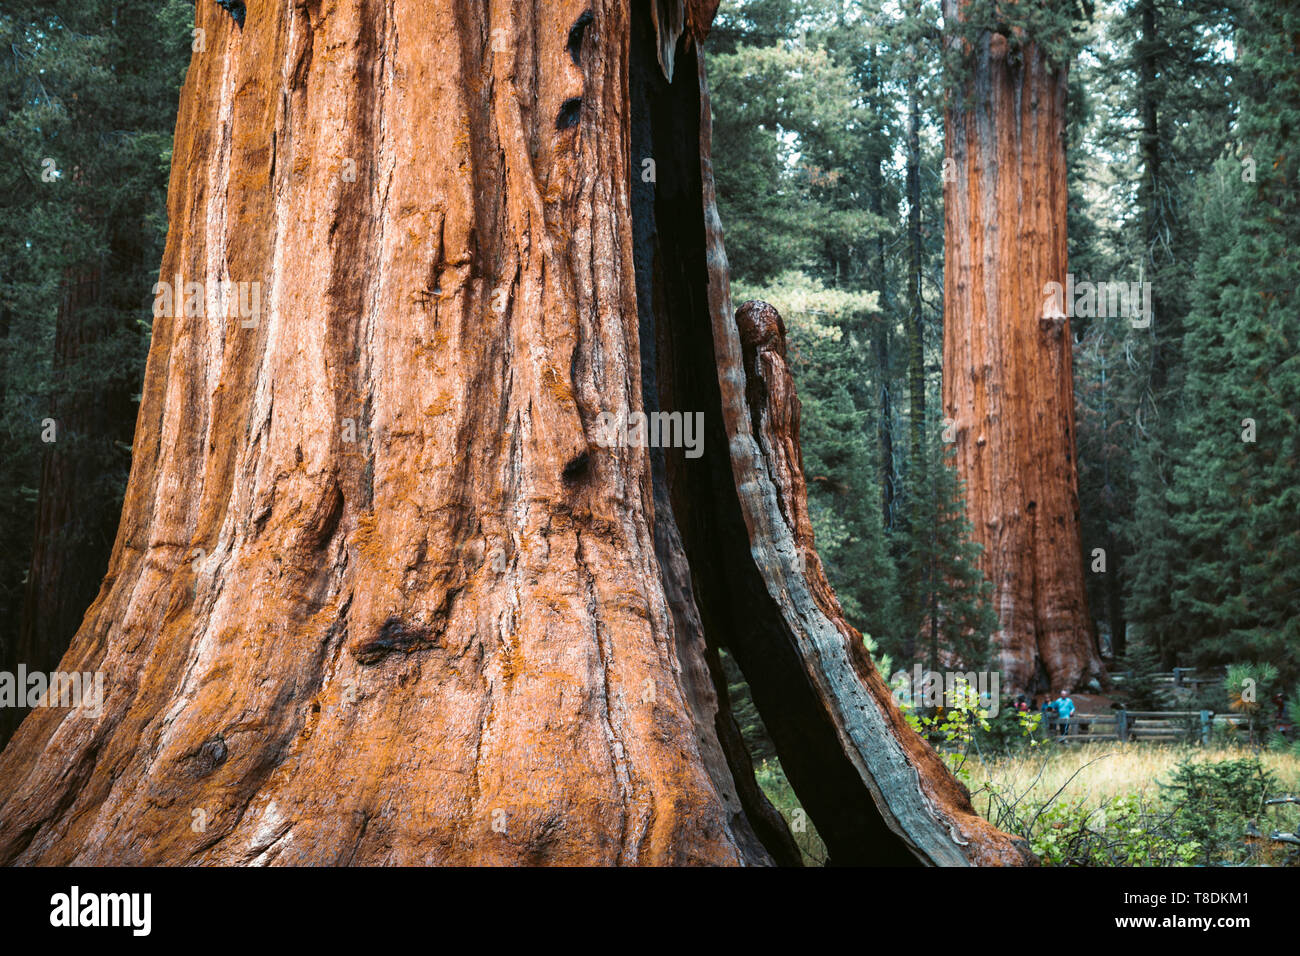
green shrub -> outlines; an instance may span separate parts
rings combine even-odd
[[[1251,745],[1256,745],[1262,740],[1263,730],[1269,725],[1269,688],[1278,678],[1278,669],[1270,663],[1243,662],[1229,665],[1223,685],[1231,710],[1248,717],[1248,731]]]
[[[1264,864],[1293,865],[1300,862],[1300,852],[1267,838],[1272,831],[1294,831],[1300,824],[1300,813],[1294,805],[1265,806],[1265,800],[1285,792],[1277,776],[1256,757],[1213,761],[1186,758],[1169,770],[1168,781],[1156,781],[1160,792],[1121,793],[1098,806],[1086,796],[1065,796],[1079,775],[1109,754],[1102,754],[1080,767],[1045,799],[1034,787],[1041,773],[1019,794],[1003,783],[987,780],[974,796],[984,807],[984,815],[1000,829],[1023,836],[1046,866],[1148,866]]]
[[[1162,796],[1173,812],[1179,829],[1200,847],[1203,862],[1242,862],[1249,857],[1249,847],[1242,838],[1248,822],[1262,816],[1265,800],[1279,789],[1279,781],[1256,757],[1210,763],[1187,760],[1176,766]]]
[[[1162,866],[1189,865],[1195,862],[1200,850],[1199,844],[1187,840],[1171,814],[1150,805],[1137,794],[1122,796],[1099,808],[1089,809],[1081,803],[1048,805],[1037,816],[1028,842],[1045,866]]]
[[[828,859],[828,853],[811,820],[803,809],[786,776],[779,760],[774,758],[761,761],[755,768],[756,781],[775,808],[784,818],[799,849],[805,866],[824,866]]]

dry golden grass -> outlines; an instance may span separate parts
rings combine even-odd
[[[1025,803],[1036,804],[1050,799],[1064,785],[1060,799],[1096,807],[1116,797],[1137,792],[1154,798],[1176,764],[1185,759],[1215,762],[1252,756],[1247,748],[1208,748],[1152,744],[1094,742],[1065,747],[1049,743],[1021,754],[987,759],[972,758],[970,785],[981,813],[985,808],[977,792],[986,784],[1017,795],[1029,791]],[[1286,751],[1262,751],[1259,756],[1264,766],[1276,774],[1283,793],[1300,793],[1300,756]]]

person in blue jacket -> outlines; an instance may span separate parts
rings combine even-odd
[[[1068,691],[1062,689],[1056,704],[1057,714],[1060,720],[1060,736],[1063,738],[1069,735],[1070,720],[1075,711],[1075,705]]]

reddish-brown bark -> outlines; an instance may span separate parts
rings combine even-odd
[[[1072,689],[1101,670],[1085,599],[1080,541],[1069,320],[1044,313],[1046,283],[1067,281],[1067,190],[1064,133],[1067,68],[1049,64],[1041,48],[1028,41],[1011,53],[1007,35],[985,34],[970,52],[969,76],[961,95],[951,98],[947,115],[945,195],[945,319],[943,400],[975,537],[984,547],[983,566],[993,585],[998,622],[996,648],[1004,689],[1021,692],[1043,686]],[[945,18],[956,23],[959,2],[945,0]]]
[[[790,835],[755,784],[721,684],[717,651],[726,644],[741,661],[798,789],[836,862],[1022,863],[1020,845],[971,814],[967,796],[901,718],[818,572],[804,577],[795,556],[811,561],[789,375],[764,365],[771,402],[751,409],[713,201],[703,64],[696,51],[714,4],[677,8],[671,83],[655,52],[665,47],[647,5],[606,0],[547,4],[355,0],[250,12],[241,35],[214,5],[197,8],[211,39],[188,73],[177,129],[163,279],[261,281],[265,306],[259,321],[181,318],[156,322],[124,514],[108,576],[62,667],[105,672],[107,697],[101,717],[37,710],[0,757],[0,861],[23,863],[795,863]],[[599,413],[647,407],[705,413],[705,455],[596,444],[592,436]],[[639,176],[643,146],[658,160],[657,185]]]

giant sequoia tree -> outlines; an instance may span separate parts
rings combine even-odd
[[[1017,691],[1045,684],[1072,688],[1100,668],[1086,605],[1080,547],[1070,325],[1065,309],[1045,303],[1048,283],[1065,285],[1067,272],[1065,118],[1067,69],[1059,41],[1052,47],[1034,32],[1069,23],[1066,4],[1055,17],[1050,2],[1003,8],[978,0],[944,0],[944,14],[960,69],[960,81],[951,97],[947,117],[945,195],[946,236],[943,404],[966,487],[967,511],[994,589],[993,602],[999,618],[996,649],[1005,683]]]
[[[26,863],[760,863],[798,860],[786,826],[758,790],[729,707],[717,654],[725,645],[743,670],[793,785],[836,862],[1017,863],[1020,846],[978,818],[935,754],[906,727],[829,589],[812,546],[797,439],[798,419],[779,316],[758,304],[733,317],[714,202],[703,64],[698,52],[714,3],[593,1],[250,3],[241,31],[214,2],[197,6],[208,49],[195,55],[182,93],[169,198],[170,229],[161,274],[209,292],[204,316],[175,303],[154,328],[124,512],[107,578],[61,666],[106,675],[102,715],[37,708],[0,758],[0,861]],[[597,440],[598,420],[637,411],[704,413],[703,455]]]

